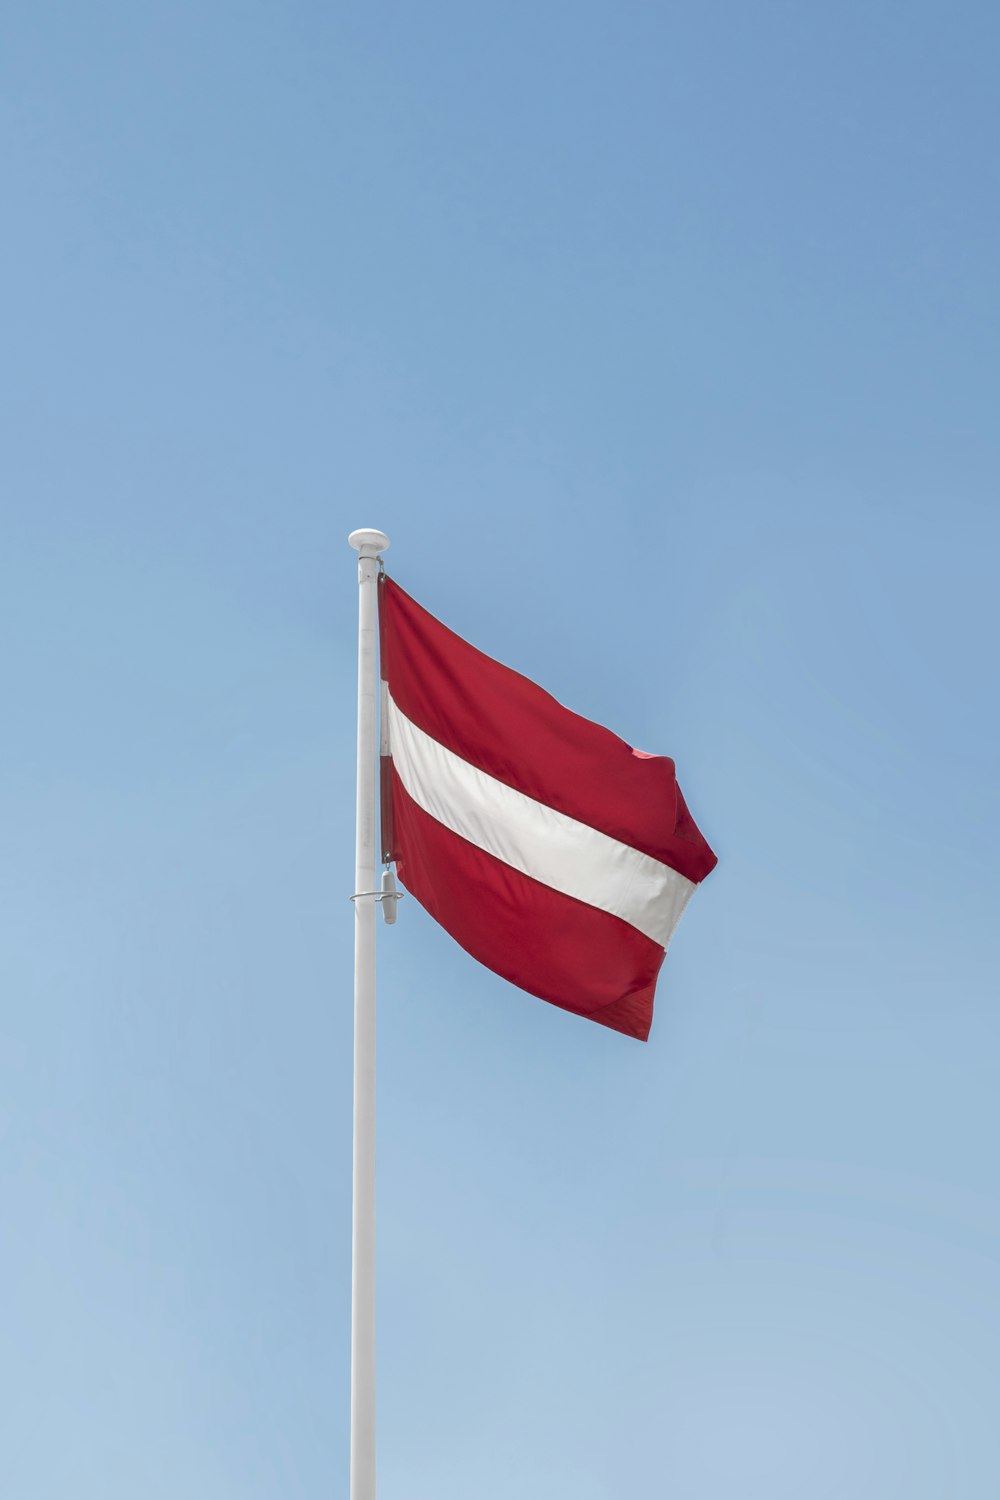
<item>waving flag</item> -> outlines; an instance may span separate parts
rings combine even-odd
[[[672,934],[695,887],[715,866],[716,858],[688,812],[670,759],[634,750],[614,734],[565,708],[537,685],[474,648],[433,617],[384,575],[379,590],[382,679],[382,858],[394,861],[405,889],[476,959],[514,984],[548,1002],[644,1041],[650,1029],[656,980]]]

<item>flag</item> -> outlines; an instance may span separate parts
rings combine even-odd
[[[382,696],[382,858],[394,861],[403,886],[473,957],[515,985],[555,1005],[643,1041],[649,1034],[656,981],[670,938],[695,888],[718,862],[685,806],[671,759],[634,750],[614,733],[568,710],[530,680],[485,655],[445,627],[384,574],[379,589]]]

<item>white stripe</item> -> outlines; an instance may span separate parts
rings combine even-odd
[[[452,831],[508,865],[554,889],[623,919],[665,949],[695,885],[665,864],[510,787],[455,754],[408,720],[386,691],[385,704],[393,763],[409,795],[423,810]]]

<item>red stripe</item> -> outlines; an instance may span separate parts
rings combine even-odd
[[[380,781],[380,824],[381,858],[383,862],[388,863],[394,859],[394,843],[392,780],[393,766],[391,757],[382,754],[379,761]]]
[[[650,1030],[655,984],[665,951],[627,923],[523,875],[440,824],[414,802],[393,769],[392,784],[395,848],[398,875],[406,888],[472,956],[505,979],[544,1000],[644,1041]]]
[[[568,710],[533,682],[490,658],[446,628],[389,579],[383,579],[380,597],[382,670],[398,708],[419,727],[471,764],[536,800],[664,862],[692,881],[701,881],[718,862],[687,810],[676,782],[674,762],[667,757],[639,755],[608,730]]]

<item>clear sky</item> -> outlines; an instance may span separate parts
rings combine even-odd
[[[887,1500],[990,1500],[1000,1492],[1000,1203],[996,938],[999,172],[996,4],[780,3],[356,4],[37,0],[9,9],[0,59],[2,376],[2,863],[0,1492],[14,1500],[263,1500],[346,1495],[348,1430],[355,571],[348,530],[384,527],[393,575],[447,624],[642,748],[675,756],[688,801],[721,860],[680,924],[645,1047],[522,995],[470,961],[409,899],[380,939],[380,1467],[382,1500]]]

